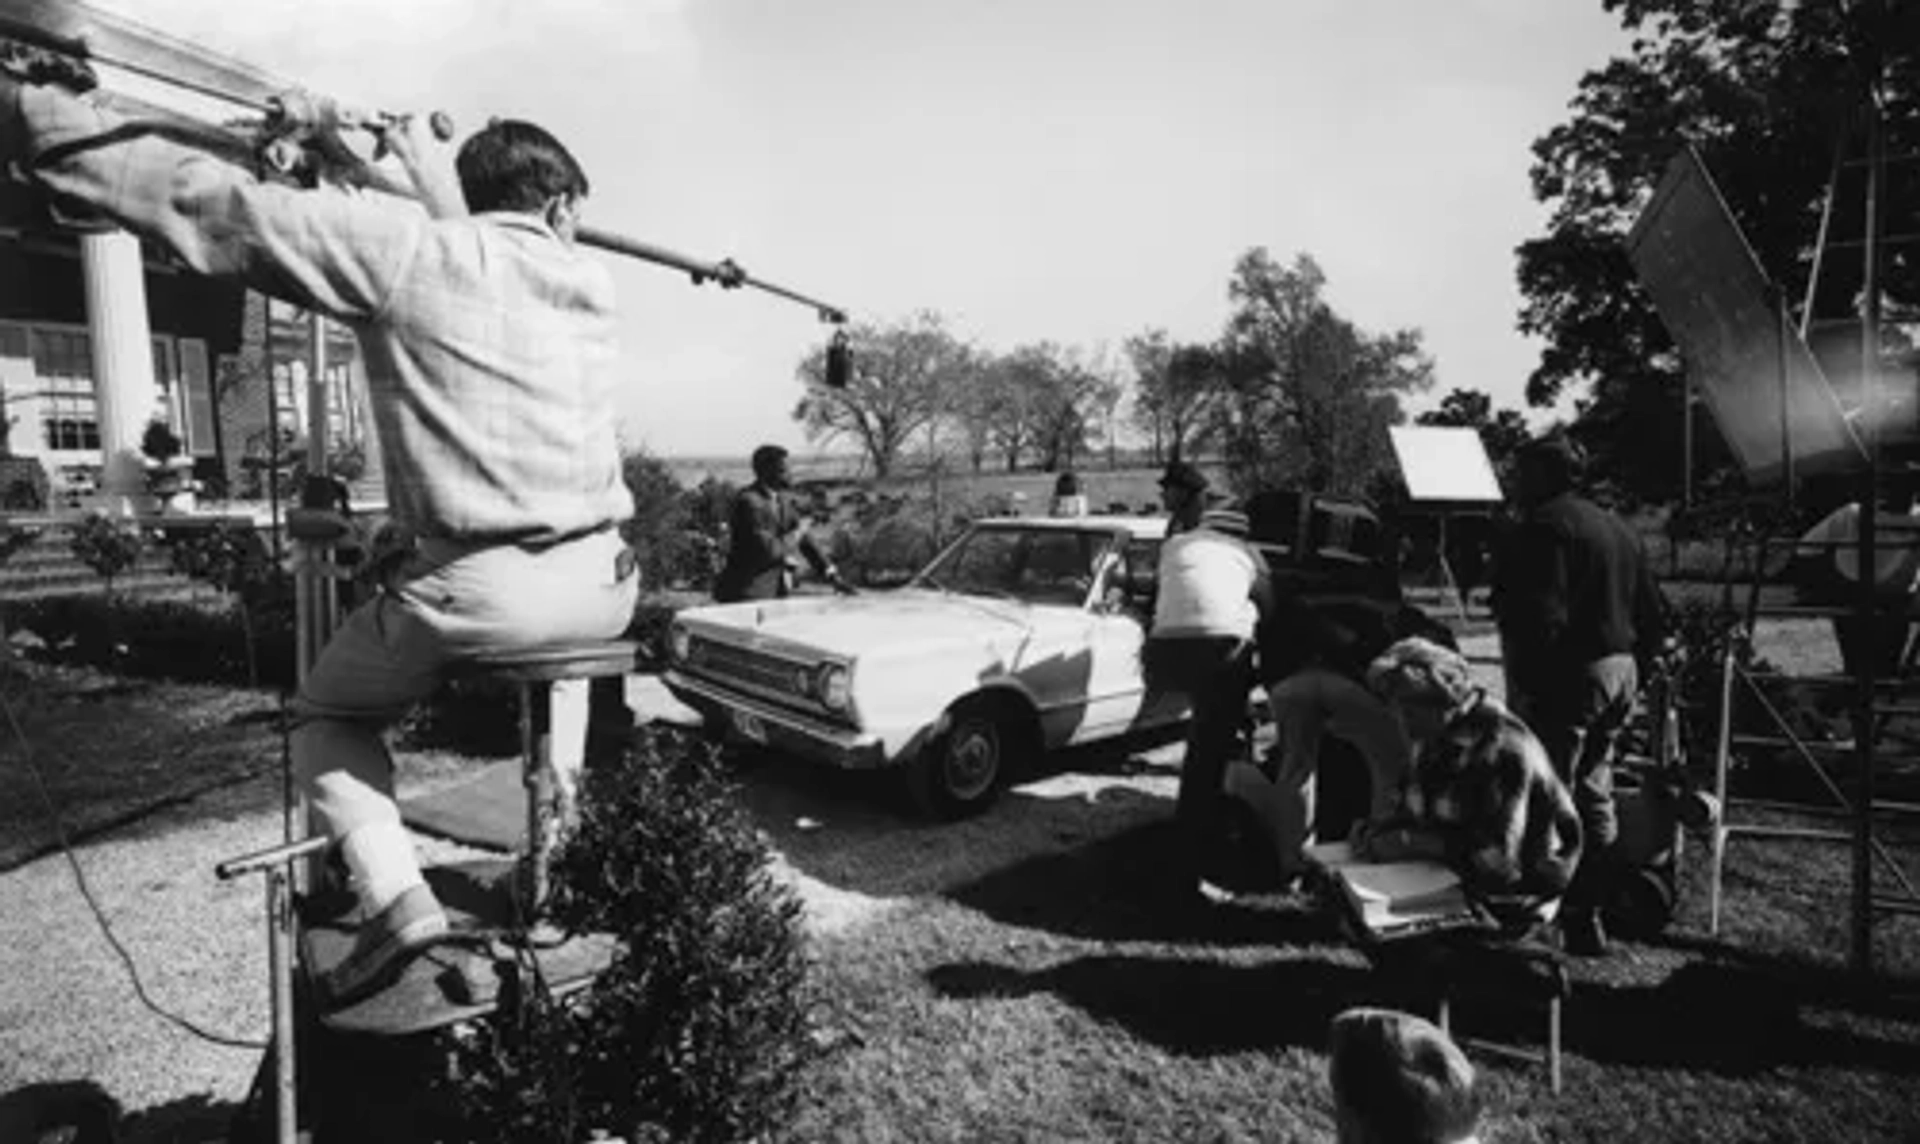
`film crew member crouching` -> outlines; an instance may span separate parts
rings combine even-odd
[[[1270,576],[1263,557],[1245,541],[1249,526],[1244,513],[1230,509],[1201,510],[1198,495],[1185,502],[1189,520],[1175,520],[1184,529],[1163,542],[1158,567],[1158,590],[1152,623],[1141,653],[1148,690],[1185,694],[1192,710],[1176,805],[1177,847],[1174,893],[1187,905],[1204,899],[1207,858],[1222,832],[1225,769],[1239,739],[1253,677],[1253,638],[1258,621],[1271,606]]]
[[[319,654],[293,703],[292,763],[316,826],[336,841],[361,920],[353,949],[322,987],[337,1003],[370,990],[448,930],[447,915],[427,884],[397,806],[384,727],[434,690],[446,669],[465,657],[616,638],[631,622],[638,581],[619,528],[635,511],[623,478],[612,412],[619,383],[613,284],[608,270],[573,244],[589,181],[569,151],[541,127],[497,119],[462,143],[454,163],[469,216],[435,218],[399,197],[263,183],[248,170],[153,132],[131,130],[109,95],[18,83],[0,74],[0,162],[14,163],[42,188],[164,246],[194,272],[233,279],[346,324],[358,338],[384,467],[389,514],[414,547],[384,591],[352,612]],[[416,121],[386,131],[388,145],[415,160],[434,144]]]
[[[1470,893],[1506,932],[1524,932],[1552,919],[1581,859],[1582,826],[1571,796],[1532,731],[1472,679],[1467,661],[1457,652],[1419,637],[1398,641],[1373,662],[1368,682],[1398,713],[1416,750],[1397,816],[1366,832],[1361,844],[1366,857],[1379,861],[1424,859],[1442,862],[1455,870]]]

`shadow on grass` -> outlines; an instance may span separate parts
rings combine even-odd
[[[1727,962],[1697,961],[1683,965],[1656,986],[1630,986],[1584,983],[1576,987],[1566,1007],[1566,1035],[1570,1050],[1597,1061],[1713,1073],[1736,1077],[1753,1076],[1783,1065],[1876,1071],[1908,1077],[1920,1072],[1920,1030],[1889,1031],[1884,1024],[1835,1020],[1818,997],[1784,985],[1777,974]]]
[[[1916,1037],[1920,1037],[1920,979],[1909,974],[1883,972],[1868,978],[1859,977],[1836,956],[1827,956],[1805,949],[1753,949],[1704,934],[1672,930],[1649,940],[1648,944],[1691,956],[1711,958],[1752,977],[1769,991],[1790,996],[1799,1003],[1901,1021],[1914,1025]]]
[[[1032,855],[946,891],[947,897],[998,922],[1085,940],[1122,941],[1199,942],[1215,946],[1244,945],[1307,946],[1339,942],[1338,923],[1330,912],[1310,909],[1304,901],[1288,897],[1249,895],[1220,905],[1203,904],[1181,894],[1184,888],[1171,875],[1180,839],[1170,819],[1158,818],[1098,838],[1071,849]]]
[[[1087,956],[1031,972],[987,962],[962,962],[933,968],[926,976],[934,989],[950,999],[1018,998],[1042,993],[1055,996],[1097,1019],[1120,1026],[1139,1039],[1182,1055],[1213,1055],[1296,1047],[1323,1050],[1332,1017],[1348,1007],[1379,1002],[1379,980],[1365,967],[1313,956],[1252,965],[1232,965],[1211,961],[1128,956]]]
[[[119,1103],[94,1081],[67,1081],[31,1084],[0,1096],[0,1140],[9,1144],[59,1140],[72,1144],[140,1144],[148,1142],[226,1139],[239,1107],[198,1094],[124,1116]]]
[[[956,822],[931,822],[913,812],[896,772],[843,771],[768,752],[733,752],[732,759],[743,804],[777,851],[796,870],[831,887],[875,897],[905,897],[946,892],[1033,859],[1066,854],[1142,824],[1171,818],[1171,787],[1131,777],[1112,751],[1093,753],[1070,751],[1051,758],[1055,765],[1008,790],[984,813]]]

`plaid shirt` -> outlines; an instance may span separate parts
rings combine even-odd
[[[394,520],[417,535],[466,541],[545,542],[623,521],[632,516],[613,419],[616,345],[611,277],[603,265],[563,243],[537,216],[499,213],[436,222],[415,205],[376,193],[296,189],[262,182],[230,163],[150,133],[107,134],[126,120],[104,94],[81,98],[52,87],[20,88],[19,116],[38,182],[166,245],[198,273],[239,278],[260,291],[341,320],[359,336]]]

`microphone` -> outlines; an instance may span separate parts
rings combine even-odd
[[[826,348],[825,355],[824,385],[832,389],[845,389],[851,380],[852,370],[852,353],[849,341],[844,329],[836,328]]]

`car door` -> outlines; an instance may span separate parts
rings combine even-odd
[[[1186,713],[1184,701],[1164,693],[1148,695],[1142,676],[1141,653],[1151,620],[1160,541],[1146,538],[1119,538],[1107,551],[1090,607],[1089,643],[1092,649],[1086,738],[1113,735],[1178,719]]]

